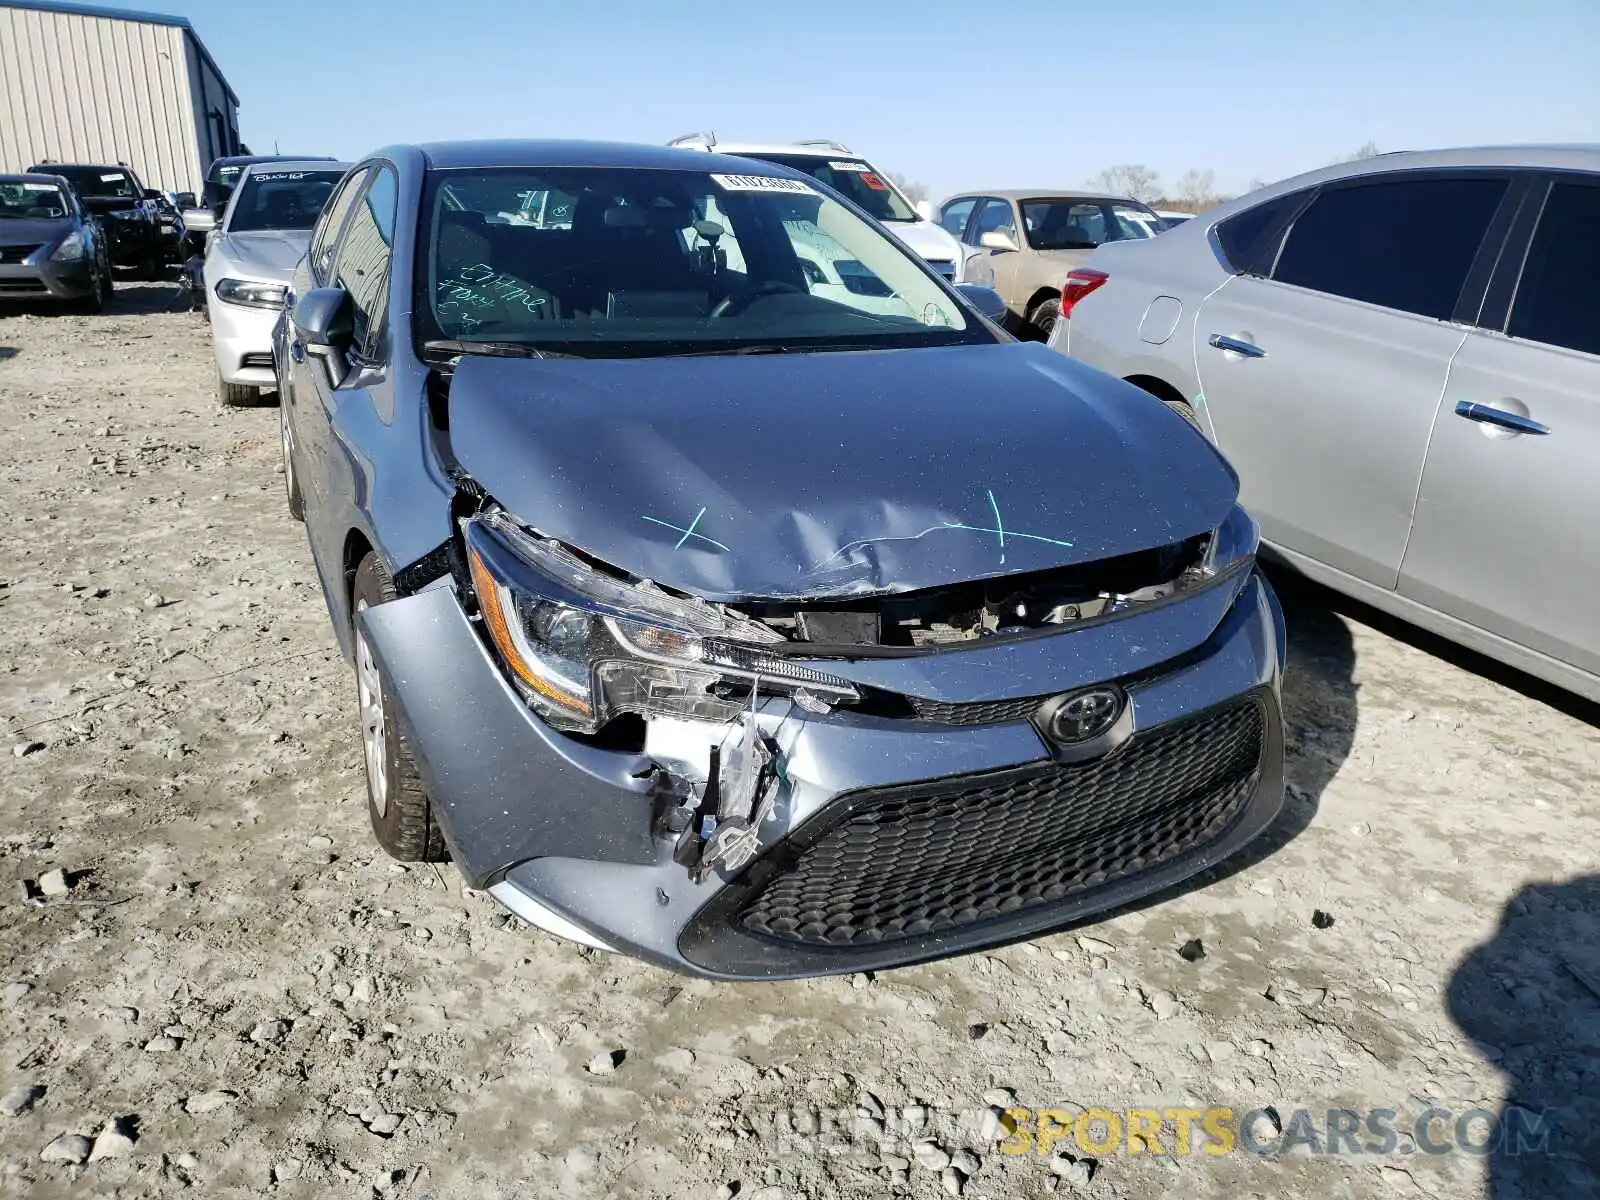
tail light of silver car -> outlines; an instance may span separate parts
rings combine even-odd
[[[725,608],[675,596],[647,582],[632,582],[604,573],[557,544],[532,535],[498,509],[463,522],[469,573],[485,632],[522,697],[552,727],[590,734],[623,712],[729,722],[748,710],[753,690],[800,693],[807,702],[831,703],[858,698],[851,684],[764,651],[762,647],[787,640],[779,632]]]
[[[1109,277],[1106,272],[1092,268],[1082,267],[1070,271],[1061,289],[1059,319],[1065,320],[1070,318],[1075,305],[1107,282]]]

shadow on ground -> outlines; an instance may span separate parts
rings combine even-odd
[[[1489,1143],[1489,1191],[1493,1200],[1541,1200],[1545,1197],[1600,1197],[1600,875],[1586,875],[1564,883],[1541,883],[1526,885],[1506,906],[1494,938],[1463,958],[1451,980],[1447,1002],[1452,1019],[1509,1078],[1509,1097]]]

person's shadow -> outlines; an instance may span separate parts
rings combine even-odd
[[[1451,979],[1447,1002],[1452,1019],[1509,1078],[1510,1094],[1489,1150],[1489,1195],[1495,1200],[1538,1200],[1600,1196],[1600,875],[1584,875],[1565,883],[1528,884],[1506,906],[1495,937],[1463,958]]]

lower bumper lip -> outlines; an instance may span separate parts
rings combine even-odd
[[[778,855],[799,849],[805,837],[839,818],[841,798],[869,790],[1041,765],[1049,760],[1045,743],[1026,722],[957,729],[842,713],[791,718],[784,741],[791,788],[765,832],[767,855],[732,885],[714,875],[697,886],[671,857],[671,840],[652,834],[644,757],[604,750],[554,734],[529,715],[484,650],[448,588],[433,589],[362,613],[367,639],[395,687],[398,712],[457,864],[474,886],[487,886],[512,911],[562,936],[635,955],[679,971],[722,979],[769,979],[892,967],[1037,934],[1162,891],[1234,854],[1270,824],[1281,808],[1283,751],[1277,689],[1282,667],[1281,617],[1268,586],[1256,576],[1209,640],[1170,671],[1127,684],[1135,726],[1134,739],[1249,694],[1262,707],[1263,735],[1256,775],[1227,817],[1182,851],[1051,903],[1034,904],[933,934],[841,949],[801,945],[733,930],[732,922]]]

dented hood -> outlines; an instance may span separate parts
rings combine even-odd
[[[462,468],[527,526],[627,572],[711,600],[846,597],[913,590],[1097,560],[1172,542],[1215,528],[1233,505],[1238,483],[1224,461],[1196,431],[1141,391],[1034,344],[913,350],[611,360],[462,358],[448,398],[452,448]]]

